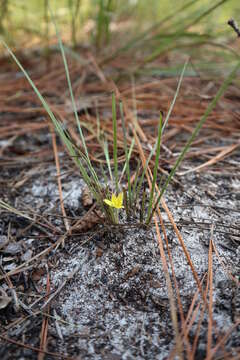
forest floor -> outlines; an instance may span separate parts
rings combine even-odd
[[[188,359],[231,359],[240,357],[240,173],[240,131],[239,88],[232,84],[208,119],[170,185],[160,205],[158,219],[148,228],[139,225],[139,208],[128,221],[122,214],[119,226],[108,226],[96,216],[95,207],[77,170],[54,133],[50,121],[24,76],[8,58],[2,58],[0,80],[0,199],[17,209],[19,213],[0,210],[0,355],[2,360],[15,359],[172,359],[180,348]],[[81,59],[68,59],[79,116],[83,126],[90,157],[97,171],[104,162],[103,152],[98,140],[97,110],[100,118],[100,130],[107,139],[112,153],[111,92],[115,91],[125,106],[126,120],[131,127],[135,120],[134,107],[137,108],[137,134],[146,158],[155,141],[160,110],[165,116],[176,91],[178,77],[141,75],[133,80],[128,74],[130,59],[120,56],[102,67],[88,49],[80,49]],[[199,74],[191,75],[186,74],[175,107],[164,134],[161,152],[160,173],[168,173],[188,138],[221,84]],[[80,146],[60,55],[54,52],[46,59],[34,52],[29,55],[18,54],[21,61],[57,116],[68,129],[73,140]],[[140,148],[135,144],[130,166],[135,170]],[[119,121],[119,161],[124,158],[122,144],[121,121]]]

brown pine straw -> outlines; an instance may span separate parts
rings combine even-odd
[[[219,348],[225,344],[228,338],[237,326],[240,325],[240,319],[238,319],[234,325],[232,325],[228,331],[222,338],[218,343],[211,351],[210,355],[213,360],[215,355]],[[237,360],[240,359],[240,356],[233,358]]]
[[[174,284],[174,288],[176,292],[178,305],[178,309],[180,314],[181,326],[182,332],[184,336],[184,324],[187,322],[184,317],[182,304],[181,300],[180,293],[177,281],[175,274],[174,267],[173,263],[170,249],[168,244],[168,240],[165,227],[161,213],[160,209],[158,207],[157,211],[161,226],[164,235],[165,243],[167,248],[168,256],[172,271],[172,275]],[[188,333],[185,334],[187,335],[183,337],[179,336],[179,342],[183,344],[185,344],[187,353],[188,354],[188,358],[190,358],[191,352],[191,348],[188,339]],[[179,349],[175,348],[176,352]]]
[[[208,275],[206,288],[204,294],[204,303],[202,304],[202,308],[197,327],[197,329],[194,340],[191,354],[190,359],[194,359],[195,353],[197,349],[197,346],[201,328],[201,326],[205,312],[206,308],[207,309],[209,317],[208,326],[207,347],[207,357],[206,359],[210,358],[208,357],[209,351],[210,348],[211,350],[212,332],[212,282],[213,278],[212,273],[212,236],[213,228],[212,226],[211,235],[211,236],[209,248],[208,267],[209,265],[208,271]],[[197,315],[197,313],[201,305],[201,301],[195,310],[195,315]],[[208,287],[209,289],[209,304],[207,303],[207,299]],[[196,316],[194,317],[195,316],[192,317],[191,326],[192,326],[195,320]],[[190,331],[191,327],[189,327]]]
[[[177,354],[182,358],[183,354],[182,343],[178,329],[177,314],[174,298],[174,294],[168,269],[159,229],[157,219],[155,214],[154,219],[158,240],[160,251],[161,257],[163,264],[164,272],[167,284],[171,311],[171,316],[175,333],[175,339]],[[161,203],[168,216],[169,219],[172,224],[175,231],[184,251],[186,257],[190,266],[197,284],[200,291],[203,296],[204,302],[207,303],[203,293],[199,279],[191,261],[190,256],[186,248],[182,238],[173,219],[172,215],[167,206],[163,198],[162,197]],[[143,151],[141,143],[135,130],[135,126],[133,126],[131,126],[134,136],[140,155],[143,166],[144,167],[146,163],[146,159]],[[148,165],[147,181],[148,181],[150,189],[152,184],[151,180],[152,174],[150,169]],[[131,115],[131,114],[122,98],[125,112],[127,108],[127,113]],[[136,126],[137,121],[135,118],[133,122]],[[120,95],[118,90],[116,86],[118,97]],[[157,208],[158,214],[160,214],[159,208]],[[159,193],[159,191],[156,184],[156,188]],[[181,313],[181,304],[179,310]],[[189,348],[187,345],[188,351],[189,353]],[[142,129],[139,125],[138,128]],[[183,315],[180,317],[183,318]],[[132,117],[129,118],[132,119]]]
[[[167,249],[168,256],[172,272],[172,275],[174,284],[174,288],[176,292],[178,305],[180,315],[181,325],[181,329],[183,329],[183,325],[185,322],[185,321],[182,304],[180,294],[179,288],[175,274],[173,261],[172,258],[171,252],[169,247],[168,240],[164,223],[160,210],[158,209],[157,211],[164,237],[165,242]],[[187,334],[185,338],[184,337],[184,342],[187,348],[187,352],[189,356],[191,351],[189,342],[187,336]]]
[[[51,251],[62,243],[69,234],[69,232],[66,232],[66,233],[60,236],[59,237],[57,241],[53,243],[53,244],[34,256],[20,265],[15,268],[16,269],[11,270],[4,275],[2,276],[0,276],[0,280],[4,279],[8,276],[16,275],[17,274],[28,269],[28,267],[26,267],[34,261],[46,255]]]
[[[0,280],[6,279],[6,278],[20,273],[29,269],[31,269],[31,265],[27,266],[36,260],[41,258],[46,255],[54,249],[59,247],[71,233],[73,229],[77,228],[85,219],[92,210],[94,209],[95,205],[93,205],[85,215],[83,215],[81,219],[77,221],[75,225],[72,226],[69,230],[69,232],[67,232],[59,236],[58,240],[53,243],[53,244],[34,256],[17,267],[15,269],[11,270],[0,277]],[[94,233],[87,238],[84,243],[89,241],[97,234],[95,233]]]
[[[104,94],[114,88],[119,98],[122,98],[127,121],[132,128],[136,127],[135,139],[137,144],[138,152],[133,148],[133,155],[140,153],[143,164],[145,157],[144,150],[149,151],[149,147],[154,141],[154,136],[146,136],[149,127],[157,126],[158,122],[157,117],[137,120],[133,117],[131,96],[133,92],[133,86],[129,86],[123,83],[119,91],[112,80],[108,79],[98,65],[96,60],[90,55],[91,66],[86,69],[81,65],[74,63],[70,65],[71,78],[76,80],[73,85],[74,91],[79,97],[83,94],[91,97],[92,93],[100,93],[97,97],[99,110],[111,109],[111,101]],[[14,73],[14,77],[7,78],[2,84],[0,91],[0,105],[3,112],[15,114],[14,116],[7,115],[6,119],[0,124],[0,138],[34,133],[47,128],[49,123],[41,121],[37,118],[46,113],[39,105],[34,94],[27,91],[26,81],[21,78],[16,78]],[[173,270],[174,291],[173,289],[167,267],[166,268],[170,289],[169,298],[172,294],[171,317],[176,318],[176,307],[173,295],[176,290],[181,323],[181,332],[176,324],[177,332],[175,330],[176,343],[181,349],[184,343],[189,356],[189,348],[188,335],[203,302],[202,314],[206,309],[210,310],[206,299],[207,293],[202,291],[202,283],[198,278],[183,240],[171,214],[163,198],[161,204],[166,212],[185,254],[198,286],[185,320],[176,280]],[[201,100],[201,91],[194,98],[190,96],[180,97],[170,120],[170,128],[165,132],[163,139],[168,141],[169,150],[176,153],[182,147],[181,140],[176,144],[175,137],[183,131],[192,132],[195,121],[203,112],[206,106],[206,101]],[[238,139],[240,133],[239,121],[240,115],[233,109],[234,101],[226,97],[219,106],[209,117],[205,125],[205,132],[202,137],[194,142],[193,146],[202,145],[208,140],[222,136],[231,135],[231,139]],[[56,105],[54,100],[46,98],[61,121],[68,120],[67,126],[73,139],[79,144],[79,138],[74,128],[72,114],[68,114],[65,107],[65,101],[66,93],[62,93],[62,83],[65,78],[65,73],[63,68],[56,66],[56,61],[50,71],[43,73],[42,68],[36,69],[34,79],[40,88],[44,88],[44,92],[52,94],[62,101]],[[169,109],[170,99],[174,94],[176,79],[163,79],[134,86],[134,92],[138,109],[143,110],[160,109],[165,112]],[[211,148],[208,144],[207,148],[193,149],[188,153],[186,157],[199,158],[217,151],[221,152],[199,167],[193,169],[189,171],[205,170],[207,166],[219,162],[223,157],[219,156],[224,150],[223,146],[216,151],[216,146]],[[16,273],[23,271],[32,261],[46,254],[57,245],[54,244],[12,271]],[[52,155],[49,150],[41,151],[14,158],[16,162],[32,157],[41,158]],[[108,120],[104,116],[104,121],[101,125],[108,140],[112,140],[111,115]],[[213,248],[221,264],[230,277],[239,285],[239,283],[227,269],[219,255],[213,241],[211,241],[211,257]],[[209,356],[213,358],[217,350],[222,347],[227,339],[226,334],[215,347],[208,349]],[[100,149],[92,135],[86,136],[93,154]],[[95,127],[95,116],[83,114],[80,119],[82,123],[87,122]],[[188,86],[188,95],[199,82],[192,78],[184,78]],[[26,102],[26,106],[19,105],[17,101],[13,103],[13,88],[19,95],[19,99]],[[167,247],[170,265],[173,269],[164,226],[161,225]],[[90,82],[83,80],[97,72],[98,78],[95,82]],[[120,63],[116,60],[112,65],[113,69],[121,64],[121,68],[127,67],[127,63]],[[162,161],[170,164],[174,162],[173,156]],[[232,88],[232,94],[238,96],[239,92],[237,88]],[[102,162],[97,157],[90,154],[91,158],[95,162]],[[232,145],[226,146],[225,150],[238,145],[234,140]],[[200,293],[202,298],[194,310],[195,304]],[[196,334],[195,341],[195,351],[198,338]],[[0,279],[13,274],[9,272]],[[59,245],[62,241],[61,236],[57,241]],[[158,238],[163,249],[163,240]],[[210,293],[210,281],[208,272],[208,281]],[[159,210],[158,215],[161,223],[161,214]],[[164,253],[165,262],[167,266],[167,259]],[[60,60],[57,55],[54,60]],[[80,72],[82,78],[78,81]],[[121,140],[118,147],[122,147]]]
[[[206,360],[210,360],[215,358],[213,356],[220,347],[222,348],[222,352],[226,354],[226,359],[230,357],[225,353],[224,344],[235,327],[237,327],[240,322],[238,320],[215,346],[214,350],[211,349],[212,339],[212,330],[214,325],[216,333],[217,333],[216,324],[215,326],[213,322],[213,316],[212,318],[213,310],[213,276],[212,261],[213,239],[213,227],[212,225],[211,233],[211,237],[209,247],[209,255],[208,264],[209,262],[207,283],[205,293],[205,299],[207,296],[207,292],[209,295],[209,302],[207,305],[206,303],[202,304],[202,308],[193,344],[193,349],[192,347],[191,355],[188,359],[194,360],[194,358],[197,348],[198,339],[200,334],[201,326],[203,319],[204,313],[207,308],[208,312],[208,323],[207,346],[207,353]],[[187,334],[189,332],[195,320],[201,305],[201,301],[194,311],[192,319],[188,326]],[[192,313],[195,302],[200,291],[197,291],[191,304],[187,318],[188,321],[190,313]],[[186,335],[183,330],[183,335],[186,336]],[[169,357],[172,359],[174,357]]]
[[[166,204],[164,199],[162,197],[161,202],[161,204],[166,212],[171,223],[177,236],[179,241],[181,245],[188,262],[194,277],[200,291],[200,293],[204,294],[203,293],[200,281],[193,265],[188,251],[185,245],[182,237],[174,221],[173,217]],[[203,298],[204,300],[204,295]]]
[[[39,116],[45,115],[45,110],[40,107],[33,92],[27,91],[29,87],[24,79],[9,77],[2,85],[0,91],[0,103],[2,111],[9,114],[4,115],[0,130],[0,137],[5,138],[11,134],[16,135],[30,134],[37,131],[41,131],[48,126],[47,123],[41,122]],[[66,105],[66,93],[64,96],[62,90],[65,75],[64,70],[60,67],[52,66],[46,75],[46,68],[39,63],[39,69],[34,67],[34,73],[33,80],[35,80],[40,89],[44,88],[43,92],[51,107],[61,115],[61,121],[67,121],[69,128],[74,122],[72,113],[67,110]],[[181,141],[175,143],[175,135],[179,134],[184,128],[187,132],[191,132],[197,116],[199,116],[205,108],[206,101],[201,100],[201,90],[199,95],[194,89],[195,93],[195,97],[180,97],[171,118],[169,123],[170,127],[163,136],[169,139],[169,149],[181,149]],[[94,95],[97,100],[99,109],[105,109],[110,107],[110,102],[105,94],[114,88],[111,81],[102,73],[107,80],[107,84],[100,79],[100,72],[95,82],[87,81],[87,76],[96,73],[96,69],[92,70],[90,66],[84,70],[82,66],[75,62],[70,62],[71,79],[76,79],[73,85],[76,94],[80,95],[84,94],[85,98],[92,98],[91,92],[99,92],[99,95]],[[170,98],[174,93],[174,88],[176,79],[161,79],[161,81],[152,81],[137,87],[136,101],[139,109],[148,112],[152,109],[160,109],[165,112],[168,108],[170,102]],[[239,133],[239,117],[237,113],[231,111],[233,104],[226,96],[221,104],[222,109],[216,109],[208,119],[204,127],[206,132],[207,129],[218,129],[219,131],[215,133],[215,140],[221,133],[224,137],[231,134],[231,138],[237,138]],[[136,122],[137,132],[143,142],[148,143],[146,136],[148,128],[157,124],[158,120],[156,115],[156,119],[140,119]],[[132,108],[130,96],[132,92],[132,88],[123,83],[121,88],[124,100],[128,107]],[[190,89],[199,84],[197,79],[190,78],[185,78],[185,82]],[[83,125],[85,120],[94,124],[95,117],[84,114],[79,117]],[[192,156],[199,158],[204,153],[205,149],[193,151]],[[104,123],[106,128],[111,129],[111,119],[104,116]],[[207,131],[207,136],[202,137],[197,141],[205,141],[214,131]],[[79,83],[79,75],[84,71],[85,81]],[[13,85],[15,90],[20,92],[15,99],[12,95],[12,91]],[[96,146],[95,142],[90,140],[88,146],[94,149]],[[55,96],[58,100],[48,99],[48,93]],[[163,162],[168,161],[172,164],[173,160],[172,155],[169,160],[163,157]],[[19,106],[18,100],[26,102],[26,106]],[[91,109],[95,108],[96,100],[89,104]],[[55,66],[60,58],[56,56],[52,58],[56,61]],[[119,64],[115,61],[111,66],[118,66]],[[34,157],[40,156],[41,154],[34,153]],[[127,121],[133,121],[128,116],[127,114]],[[219,122],[220,116],[224,121]],[[31,117],[31,122],[26,116]],[[14,112],[17,116],[11,116]],[[236,91],[233,87],[232,92]],[[110,134],[109,130],[105,131]]]
[[[163,244],[158,224],[157,216],[155,213],[154,218],[154,219],[158,241],[159,248],[163,267],[164,272],[166,280],[170,305],[170,309],[173,326],[175,333],[175,338],[177,353],[180,358],[183,359],[183,351],[180,339],[179,338],[178,322],[177,317],[177,313],[174,298],[173,288],[171,283],[171,279],[169,273],[167,262],[165,255]]]
[[[192,300],[191,304],[188,310],[187,316],[185,322],[181,326],[181,333],[182,338],[181,340],[183,344],[186,338],[187,339],[189,333],[195,321],[202,303],[202,300],[197,303],[197,299],[200,293],[198,288],[197,288]],[[173,348],[169,356],[169,360],[171,360],[175,359],[176,353],[176,348]],[[189,354],[188,352],[188,356],[187,359],[191,359],[192,353],[192,348],[190,349],[191,353]],[[206,277],[206,273],[201,280],[201,285]],[[196,302],[197,304],[195,310],[194,307]]]
[[[217,155],[206,162],[194,168],[188,170],[181,173],[178,174],[180,175],[184,175],[189,173],[198,171],[203,169],[208,166],[210,166],[225,158],[226,156],[230,154],[240,146],[240,143],[236,143],[238,144],[233,144],[222,149],[218,155],[217,153]]]
[[[73,358],[68,356],[68,355],[61,354],[53,352],[45,351],[43,350],[32,346],[12,339],[7,337],[0,334],[0,339],[2,339],[2,340],[15,345],[28,349],[38,353],[42,353],[56,358],[68,360],[77,360]],[[81,359],[79,358],[78,358],[79,360]]]
[[[178,356],[182,359],[183,357],[182,345],[180,339],[178,327],[177,314],[174,298],[174,294],[169,273],[166,259],[163,245],[158,224],[157,216],[155,213],[154,218],[154,219],[159,248],[161,256],[163,267],[167,285],[168,291],[168,295],[170,303],[170,309],[173,326],[175,334],[175,340],[177,351]],[[138,148],[143,166],[144,167],[146,163],[146,159],[140,142],[136,132],[134,128],[133,127],[134,136],[137,143]],[[148,166],[149,175],[147,172],[147,178],[149,185],[150,189],[151,189],[151,185],[152,183],[150,178],[151,174],[152,176],[150,168]],[[159,209],[157,206],[157,211],[159,211]]]
[[[196,332],[194,340],[193,345],[192,351],[190,359],[194,360],[195,354],[197,349],[198,341],[200,335],[201,327],[205,313],[206,310],[208,312],[209,320],[211,324],[209,326],[209,321],[208,324],[207,349],[208,349],[209,340],[210,336],[212,340],[212,323],[213,325],[212,318],[212,279],[213,281],[212,272],[212,247],[211,243],[213,235],[213,227],[212,225],[211,232],[210,243],[209,247],[208,266],[207,281],[206,288],[203,294],[203,297],[204,301],[201,305],[202,305],[202,309],[200,314]],[[211,308],[207,300],[207,295],[209,291],[209,295],[211,306]],[[207,355],[206,360],[207,360],[208,356]],[[210,356],[209,360],[212,358]]]
[[[201,302],[200,307],[202,306],[202,308],[199,316],[199,320],[197,326],[193,343],[191,356],[190,359],[190,360],[194,360],[196,351],[197,349],[198,342],[201,329],[201,327],[203,320],[206,309],[206,302]]]
[[[207,345],[207,359],[209,360],[211,359],[210,352],[211,354],[212,342],[212,337],[213,317],[213,282],[212,253],[212,249],[213,229],[213,225],[211,231],[211,236],[209,244],[208,266],[208,273],[209,293],[209,297],[208,316],[208,326]]]
[[[175,231],[182,247],[191,269],[194,277],[196,281],[204,303],[202,309],[200,318],[198,324],[196,335],[194,340],[193,347],[191,355],[189,353],[189,345],[187,348],[188,358],[193,359],[197,348],[197,345],[203,318],[206,308],[209,312],[209,307],[206,298],[207,292],[203,292],[203,290],[200,282],[191,260],[190,256],[186,248],[180,233],[175,223],[171,213],[168,208],[163,198],[162,197],[161,203],[168,216],[169,219],[172,224]],[[155,214],[154,218],[156,230],[157,233],[160,251],[167,283],[169,298],[171,310],[171,315],[175,332],[176,348],[178,356],[182,356],[182,343],[178,329],[176,310],[174,299],[173,291],[167,265],[161,238],[157,220]],[[146,161],[144,153],[140,142],[136,133],[135,128],[131,126],[139,151],[142,162],[144,167]],[[151,171],[148,166],[148,173],[147,177],[150,188],[151,186]],[[212,334],[212,321],[210,318],[210,329],[208,334]],[[209,342],[210,335],[208,337],[208,350],[211,345]],[[210,308],[210,314],[212,314],[212,308]],[[211,276],[211,287],[212,285],[212,274]],[[211,297],[212,295],[212,287],[211,289]],[[181,305],[178,309],[181,310]],[[159,207],[158,210],[159,213]]]
[[[240,283],[237,278],[232,275],[232,274],[227,268],[218,252],[216,245],[215,245],[214,241],[212,241],[212,245],[215,253],[224,271],[232,280],[233,281],[235,282],[236,286],[240,287]]]
[[[174,294],[169,273],[166,259],[162,241],[158,224],[157,216],[155,213],[154,219],[158,241],[163,267],[167,285],[170,304],[170,311],[174,330],[175,334],[175,341],[177,349],[178,356],[182,359],[183,352],[182,351],[182,345],[179,336],[178,324],[177,317],[177,313],[174,298]],[[138,123],[136,119],[132,115],[132,114],[127,105],[125,99],[123,99],[116,85],[113,84],[117,95],[117,99],[121,97],[123,105],[124,110],[127,116],[126,116],[129,120],[133,126],[131,126],[134,136],[140,155],[143,167],[144,167],[146,163],[146,159],[140,142],[136,131],[136,129],[144,141],[145,139],[145,135]],[[150,168],[148,166],[149,174],[147,172],[147,178],[150,189],[152,184],[150,176],[152,176]]]

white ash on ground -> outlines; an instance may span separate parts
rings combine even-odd
[[[51,303],[51,312],[55,310],[59,320],[49,319],[49,350],[89,359],[167,359],[174,345],[174,333],[171,320],[169,300],[163,268],[154,227],[146,230],[131,222],[114,229],[106,228],[93,236],[92,232],[66,238],[64,249],[60,247],[41,261],[45,264],[50,263],[51,289],[56,291],[77,268],[79,270],[68,281]],[[208,270],[208,254],[211,235],[225,270],[214,252],[213,256],[213,345],[217,342],[240,317],[240,292],[229,273],[239,280],[240,276],[239,247],[239,211],[235,178],[219,179],[211,175],[189,175],[184,177],[184,187],[176,187],[172,184],[164,197],[172,213],[199,278],[202,279]],[[174,268],[174,272],[179,288],[184,314],[186,316],[197,288],[196,283],[181,246],[171,226],[167,215],[162,211]],[[24,202],[46,213],[60,210],[55,171],[49,171],[48,176],[44,175],[32,178],[32,188],[26,188],[17,199],[18,203]],[[71,216],[84,214],[81,197],[84,183],[75,175],[63,180],[64,203],[66,210]],[[46,239],[39,242],[37,228],[29,236],[20,240],[27,249],[31,248],[34,255],[46,247]],[[207,312],[203,317],[197,351],[195,356],[200,359],[206,355],[208,316]],[[225,350],[233,353],[240,345],[237,329],[235,328],[225,344]],[[32,344],[37,347],[42,316],[39,316],[34,337],[29,326]],[[198,315],[189,334],[189,340],[193,343],[197,328]],[[45,289],[45,275],[41,275],[38,285]],[[62,220],[51,215],[51,219],[59,227]],[[209,191],[215,181],[214,193]],[[173,273],[167,258],[171,278]],[[14,223],[14,227],[21,226],[20,222]],[[24,329],[27,335],[28,325]]]

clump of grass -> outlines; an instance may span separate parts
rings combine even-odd
[[[127,132],[122,104],[120,102],[120,114],[122,126],[124,142],[125,162],[120,179],[119,178],[117,123],[117,107],[115,95],[112,96],[113,147],[113,157],[114,171],[112,172],[108,145],[104,140],[103,147],[109,174],[109,179],[103,169],[103,176],[105,183],[100,182],[99,176],[95,170],[89,156],[88,150],[78,115],[75,101],[65,52],[53,14],[51,13],[56,32],[65,70],[70,95],[74,112],[75,119],[82,145],[82,149],[78,148],[71,139],[54,114],[25,69],[5,42],[1,41],[23,73],[35,92],[49,116],[57,132],[65,146],[70,156],[77,166],[82,177],[103,213],[107,222],[114,224],[119,223],[119,213],[120,209],[125,209],[128,219],[131,212],[134,213],[136,202],[140,200],[142,188],[143,189],[141,202],[140,222],[149,225],[162,197],[181,162],[211,112],[215,107],[218,101],[234,78],[240,67],[240,60],[230,74],[222,84],[215,97],[209,105],[183,149],[160,191],[158,195],[155,192],[155,187],[157,183],[162,134],[167,124],[177,97],[187,64],[184,65],[174,97],[164,123],[161,114],[160,115],[157,138],[154,146],[147,160],[140,177],[136,176],[132,185],[131,182],[131,173],[130,162],[131,154],[134,144],[134,139],[129,149],[127,145]],[[152,156],[155,156],[155,160],[151,187],[149,191],[149,197],[147,200],[147,192],[143,184],[148,166]],[[125,172],[127,175],[127,190],[120,184],[120,180]],[[109,188],[109,180],[113,180],[112,189]],[[136,175],[140,174],[140,166],[137,167]],[[6,204],[0,203],[1,206],[7,208]]]

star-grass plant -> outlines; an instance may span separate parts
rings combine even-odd
[[[115,95],[112,96],[113,147],[113,158],[114,170],[112,173],[108,142],[104,141],[103,148],[109,174],[109,179],[103,169],[103,176],[105,183],[101,181],[91,162],[78,114],[72,88],[68,66],[63,45],[53,15],[51,14],[55,28],[62,57],[75,118],[82,146],[82,149],[76,146],[67,132],[51,110],[47,102],[41,94],[27,72],[6,43],[2,39],[3,44],[23,73],[41,102],[70,156],[78,167],[82,177],[105,217],[105,219],[108,223],[115,224],[119,223],[119,211],[126,211],[128,219],[131,213],[134,216],[137,202],[141,203],[140,222],[149,225],[160,201],[176,171],[183,159],[186,153],[211,112],[215,107],[218,101],[225,91],[236,75],[240,67],[240,60],[237,64],[218,91],[215,97],[209,105],[186,144],[178,158],[169,175],[160,189],[160,193],[155,193],[155,187],[157,183],[162,134],[167,124],[177,97],[187,64],[187,61],[183,68],[178,84],[175,95],[164,122],[160,113],[160,116],[157,137],[156,141],[148,157],[140,177],[141,168],[140,161],[138,164],[133,184],[131,184],[131,176],[130,159],[134,144],[134,138],[129,149],[127,143],[127,130],[124,118],[123,106],[120,102],[120,114],[122,126],[124,143],[125,161],[121,176],[119,177],[117,125],[117,107]],[[152,181],[149,198],[147,198],[147,192],[144,186],[144,179],[151,159],[155,154],[155,160]],[[127,177],[127,190],[120,182],[126,170]],[[7,210],[14,212],[6,203],[0,202],[0,206]],[[98,117],[98,126],[101,123]],[[113,180],[110,188],[111,181]]]

